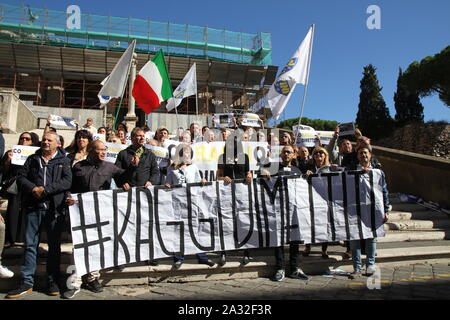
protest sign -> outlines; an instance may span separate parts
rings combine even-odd
[[[260,121],[261,121],[258,115],[253,113],[244,113],[242,117],[240,118],[241,120],[241,125],[244,126],[256,127],[260,127]]]
[[[122,144],[117,144],[109,143],[105,143],[105,145],[107,148],[107,152],[105,161],[112,162],[110,163],[115,163],[117,158],[118,153],[122,150],[126,149],[129,146]]]
[[[316,130],[317,135],[320,137],[321,144],[324,145],[328,145],[333,137],[334,131],[324,131]]]
[[[314,130],[298,130],[297,133],[296,142],[295,144],[299,146],[310,147],[315,147],[316,145],[316,131]]]
[[[23,166],[25,162],[28,157],[29,156],[35,153],[39,148],[40,147],[28,146],[18,145],[14,145],[12,148],[13,156],[11,162],[12,164],[17,165]]]
[[[92,135],[93,137],[94,142],[95,140],[99,140],[105,142],[106,142],[106,136],[107,135],[103,134],[96,133]]]
[[[339,136],[354,135],[355,133],[355,125],[353,122],[349,122],[347,123],[343,123],[339,124]]]
[[[76,128],[75,118],[64,117],[56,115],[50,115],[50,124],[54,125],[59,126],[71,127]]]
[[[242,180],[229,183],[219,181],[205,184],[195,183],[166,189],[162,186],[138,187],[126,191],[119,189],[76,194],[77,204],[70,206],[70,219],[76,269],[79,276],[91,271],[155,259],[206,252],[281,246],[292,241],[303,241],[308,244],[364,239],[384,236],[383,220],[384,216],[382,185],[384,177],[379,169],[367,172],[357,171],[309,176],[308,180],[299,176],[279,177],[275,180],[255,179],[249,184],[243,184]]]
[[[230,128],[235,126],[233,113],[224,113],[220,114],[214,114],[212,117],[212,123],[214,128]]]

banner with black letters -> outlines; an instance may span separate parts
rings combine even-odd
[[[70,207],[71,228],[77,272],[80,276],[91,271],[182,254],[187,255],[204,252],[280,246],[291,241],[302,240],[306,243],[315,243],[362,239],[384,236],[383,221],[384,216],[382,187],[384,176],[380,170],[372,170],[367,173],[356,171],[314,175],[308,177],[292,176],[268,179],[254,179],[249,185],[239,181],[227,184],[222,181],[210,182],[205,185],[198,183],[188,184],[167,189],[162,186],[140,187],[125,191],[121,189],[85,193],[76,195],[78,203]]]

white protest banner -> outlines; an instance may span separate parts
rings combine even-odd
[[[146,144],[143,146],[148,149],[155,155],[157,164],[160,168],[167,167],[169,164],[169,155],[168,150],[167,148]]]
[[[122,150],[126,149],[128,146],[129,145],[119,144],[115,144],[106,142],[105,145],[107,148],[107,152],[105,161],[112,162],[110,163],[115,163],[117,158],[118,153]]]
[[[200,182],[166,189],[162,186],[139,187],[125,191],[121,189],[76,194],[77,204],[69,207],[75,261],[77,273],[80,276],[92,271],[177,255],[190,255],[194,253],[281,246],[292,241],[303,241],[308,244],[364,239],[384,236],[383,220],[384,212],[382,186],[385,178],[380,170],[371,170],[367,173],[357,171],[309,176],[308,180],[298,176],[280,177],[271,180],[255,179],[251,184],[243,184],[242,180],[226,184],[222,181],[207,183],[204,187]]]
[[[191,144],[193,157],[192,160],[200,170],[202,178],[206,179],[208,181],[216,181],[216,174],[218,167],[218,162],[219,158],[224,152],[225,142],[221,141],[214,142],[202,142]],[[249,157],[249,167],[250,171],[258,171],[261,165],[267,163],[268,151],[268,142],[242,142],[243,150]]]
[[[339,124],[339,136],[354,135],[355,133],[355,126],[354,122],[350,122],[346,123],[343,123]]]
[[[324,145],[328,145],[333,137],[334,131],[324,131],[316,130],[317,135],[320,137],[321,144]]]
[[[76,128],[75,118],[64,117],[56,115],[51,114],[50,117],[50,124],[54,125],[59,126],[71,127]]]
[[[40,147],[28,146],[19,145],[15,145],[12,147],[13,155],[11,162],[12,164],[17,165],[23,166],[25,162],[28,157],[29,156],[35,153],[39,148]]]
[[[107,135],[103,134],[96,133],[92,135],[94,142],[95,140],[99,140],[105,142],[106,142],[106,136]]]
[[[214,114],[212,117],[212,123],[214,128],[230,128],[235,126],[233,113],[223,113],[219,114]]]
[[[298,130],[297,133],[296,142],[295,144],[299,146],[310,147],[315,147],[316,139],[316,131],[308,130]]]
[[[240,118],[241,120],[241,125],[244,126],[256,127],[260,127],[260,122],[261,120],[257,114],[251,113],[246,113]]]

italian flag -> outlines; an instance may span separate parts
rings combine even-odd
[[[132,94],[136,101],[138,106],[147,114],[152,112],[155,109],[160,106],[161,102],[173,97],[172,87],[162,51],[161,49],[149,62],[147,62],[136,77],[133,87]]]

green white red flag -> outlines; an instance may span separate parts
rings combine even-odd
[[[148,62],[147,62],[136,77],[133,87],[132,94],[135,99],[137,104],[146,114],[150,113],[155,109],[160,106],[161,102],[167,100],[173,96],[172,88],[164,57],[162,50],[161,50]]]

